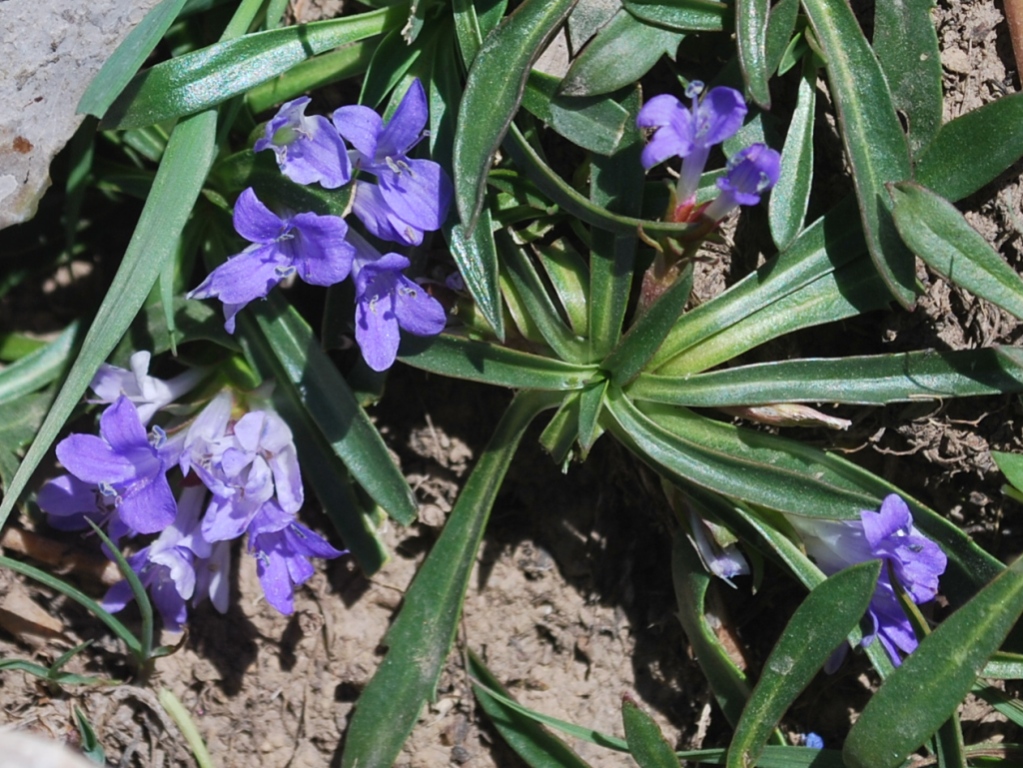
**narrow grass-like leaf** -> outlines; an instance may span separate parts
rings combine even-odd
[[[1023,656],[1004,652],[996,652],[987,662],[979,676],[983,678],[1016,680],[1023,679]]]
[[[872,44],[891,90],[893,106],[906,117],[910,153],[914,157],[931,142],[942,126],[942,70],[935,23],[932,13],[935,6],[934,0],[879,0],[875,6]]]
[[[642,20],[679,31],[722,31],[733,16],[728,5],[714,0],[623,0],[623,5],[628,12]]]
[[[608,391],[608,406],[602,424],[641,458],[670,479],[684,486],[691,483],[724,495],[776,510],[812,517],[851,519],[862,509],[877,508],[880,499],[837,468],[827,455],[794,441],[718,422],[683,409],[651,406],[651,415],[643,413],[615,388]]]
[[[142,20],[124,39],[95,76],[80,99],[76,110],[77,114],[89,114],[101,118],[110,106],[143,64],[177,17],[187,0],[163,0],[146,14]]]
[[[141,72],[132,80],[104,115],[101,127],[122,129],[145,126],[208,109],[282,74],[313,56],[344,45],[381,34],[404,23],[408,10],[408,3],[399,3],[390,7],[357,15],[255,33],[222,42],[162,63]]]
[[[422,53],[422,45],[410,45],[406,42],[402,29],[392,28],[383,38],[377,46],[372,60],[363,79],[358,103],[377,109],[384,101],[388,94],[393,91],[407,71],[411,68]]]
[[[387,768],[393,765],[426,700],[432,697],[444,662],[452,644],[470,574],[491,509],[506,472],[526,428],[541,411],[555,404],[561,396],[527,391],[517,396],[505,413],[464,486],[442,532],[405,595],[403,607],[384,640],[390,650],[358,701],[348,732],[341,761],[342,768]]]
[[[510,699],[509,694],[473,651],[469,650],[467,655],[469,675],[473,678],[473,691],[477,700],[503,738],[531,768],[587,768],[587,764],[560,739],[541,726],[536,719],[528,717],[507,705],[491,691],[495,691]]]
[[[605,379],[600,380],[583,390],[580,396],[578,435],[578,442],[584,456],[590,449],[601,433],[599,418],[603,408],[609,382]]]
[[[1023,390],[1023,371],[1010,366],[993,349],[945,352],[930,350],[888,355],[788,360],[729,368],[689,376],[669,376],[641,374],[626,390],[630,398],[690,407],[721,407],[792,402],[825,402],[878,405],[896,402],[996,394]]]
[[[505,335],[499,280],[499,265],[490,212],[485,207],[481,212],[477,226],[469,233],[463,224],[454,224],[447,232],[447,238],[453,258],[478,308],[499,339],[503,340]]]
[[[631,289],[638,238],[636,233],[608,237],[593,231],[591,236],[589,314],[589,342],[593,359],[600,359],[614,347],[621,335]],[[624,103],[629,115],[629,129],[618,150],[610,157],[593,157],[591,164],[589,199],[596,208],[630,216],[638,216],[641,210],[645,175],[639,158],[643,143],[639,130],[633,128],[640,105],[640,95],[637,87]]]
[[[38,568],[4,556],[0,556],[0,567],[5,567],[34,580],[74,600],[104,623],[127,647],[134,657],[140,658],[142,651],[141,643],[128,628],[91,598],[76,588]]]
[[[586,224],[617,234],[634,235],[641,229],[649,235],[663,234],[678,237],[692,231],[694,225],[682,225],[656,220],[645,220],[612,213],[596,205],[560,178],[543,160],[529,144],[513,124],[508,132],[504,146],[526,176],[545,194],[565,212],[577,217]]]
[[[255,303],[250,307],[282,374],[288,378],[277,386],[290,386],[328,442],[361,486],[398,522],[406,526],[416,518],[416,503],[405,479],[392,460],[380,435],[325,352],[321,348],[308,325],[278,292],[272,292],[266,302]]]
[[[781,157],[781,173],[777,183],[771,192],[768,205],[770,228],[773,240],[780,251],[791,245],[802,229],[808,208],[813,171],[814,152],[813,145],[813,129],[816,113],[816,66],[813,62],[813,57],[808,57],[798,89],[796,106],[790,122]]]
[[[767,52],[767,32],[770,13],[770,0],[736,0],[735,13],[735,28],[738,57],[747,92],[754,102],[764,110],[769,111],[771,107],[771,98],[769,86],[770,73]]]
[[[156,280],[164,261],[172,256],[178,238],[193,207],[212,161],[217,117],[214,111],[202,113],[179,123],[174,130],[147,201],[121,264],[89,330],[63,386],[0,505],[0,528],[6,520],[33,473],[87,387],[99,366],[119,341],[138,311]]]
[[[581,365],[519,351],[481,341],[462,339],[452,336],[420,337],[405,335],[399,348],[399,359],[412,366],[446,376],[465,379],[493,385],[521,389],[568,391],[582,389],[598,372],[596,365]]]
[[[958,117],[944,125],[916,162],[915,180],[940,195],[954,202],[962,199],[975,192],[994,179],[1023,155],[1023,94],[1016,93],[999,99]]]
[[[622,703],[622,716],[630,753],[641,768],[678,768],[679,761],[657,725],[649,715],[641,709],[637,703],[626,696]]]
[[[560,80],[535,70],[529,74],[521,105],[532,114],[545,122],[550,128],[577,145],[600,155],[608,155],[615,151],[626,130],[630,129],[628,112],[610,97],[580,97],[569,94],[564,96],[556,95]]]
[[[158,697],[159,702],[169,716],[174,720],[192,751],[199,768],[214,768],[214,762],[188,710],[169,689],[161,688]]]
[[[884,74],[846,0],[803,0],[803,6],[824,52],[831,90],[837,109],[843,140],[851,166],[869,252],[885,284],[899,302],[908,309],[916,302],[915,259],[899,238],[891,219],[885,184],[910,179],[911,171],[907,143],[894,107]]]
[[[928,739],[955,710],[972,687],[988,658],[996,651],[1023,611],[1023,560],[1017,560],[977,594],[974,598],[939,625],[885,682],[869,701],[848,735],[842,753],[850,768],[894,768]]]
[[[0,403],[5,403],[40,389],[58,378],[66,366],[79,335],[79,323],[75,320],[53,341],[0,370]]]
[[[654,370],[689,348],[813,282],[863,254],[865,247],[852,199],[847,198],[826,215],[807,227],[790,247],[720,295],[685,314],[674,327],[652,360],[649,370]]]
[[[497,150],[520,104],[530,69],[548,42],[558,30],[577,0],[526,0],[487,37],[472,62],[458,116],[453,165],[456,204],[462,223],[470,233],[476,225],[485,192],[485,179]]]
[[[344,46],[336,50],[316,56],[294,66],[283,75],[251,89],[246,96],[246,102],[253,113],[258,114],[276,105],[336,82],[362,74],[369,65],[380,39],[375,36],[360,42]]]
[[[672,550],[672,575],[678,610],[678,616],[697,660],[712,689],[716,700],[729,723],[734,727],[739,721],[751,689],[746,676],[729,656],[707,619],[705,613],[706,594],[711,585],[711,579],[691,543],[680,528],[675,533]]]
[[[895,202],[893,214],[900,233],[907,244],[926,264],[951,282],[994,304],[1023,320],[1023,278],[991,247],[983,236],[970,226],[962,215],[953,205],[924,187],[911,183],[893,185],[892,192]]]
[[[78,729],[81,741],[81,748],[83,755],[95,763],[102,766],[107,765],[105,752],[91,724],[79,707],[75,704],[73,711],[75,722]]]
[[[812,590],[793,615],[764,665],[763,671],[743,712],[728,752],[727,768],[744,768],[755,764],[771,733],[791,705],[863,616],[874,593],[881,567],[880,561],[872,560],[840,571]]]
[[[95,676],[79,675],[71,673],[66,673],[31,662],[19,659],[6,659],[0,659],[0,670],[10,670],[23,672],[34,676],[48,683],[59,685],[102,685],[111,682]]]
[[[587,298],[589,291],[589,272],[587,262],[567,239],[560,238],[551,242],[538,242],[531,245],[538,257],[537,261],[550,284],[559,306],[563,311],[573,332],[578,336],[585,336],[588,332]]]
[[[681,32],[653,25],[640,19],[620,8],[615,16],[590,41],[573,61],[560,85],[560,93],[569,96],[593,96],[610,93],[638,81],[665,55],[673,59],[684,36]]]

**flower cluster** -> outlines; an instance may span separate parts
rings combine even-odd
[[[293,588],[313,575],[309,557],[333,558],[343,554],[296,519],[304,498],[297,456],[290,429],[269,406],[240,413],[233,395],[225,391],[213,398],[192,420],[167,431],[155,426],[147,433],[145,421],[198,381],[195,372],[165,382],[148,375],[149,352],[133,354],[131,372],[104,365],[90,385],[100,402],[111,403],[100,416],[100,435],[72,434],[57,445],[57,456],[69,473],[47,482],[39,491],[38,504],[55,527],[67,530],[87,529],[89,520],[104,527],[113,541],[155,533],[157,538],[128,558],[130,564],[148,590],[168,629],[178,630],[187,619],[187,605],[208,598],[221,613],[227,611],[231,541],[248,534],[248,551],[256,557],[258,575],[268,602],[284,614],[293,612]],[[102,602],[111,612],[122,609],[132,597],[126,581],[112,587]]]
[[[667,94],[656,96],[644,104],[637,117],[638,128],[652,130],[652,135],[641,156],[644,168],[648,169],[672,157],[682,157],[682,164],[669,215],[670,220],[680,223],[695,222],[702,218],[718,223],[740,205],[754,205],[760,202],[760,196],[777,182],[780,172],[780,156],[776,151],[758,142],[738,152],[730,159],[725,175],[716,182],[721,195],[709,204],[697,207],[696,199],[700,178],[713,147],[733,136],[741,127],[747,111],[741,93],[729,87],[715,87],[702,96],[703,84],[694,80],[685,93],[691,104],[688,108],[675,97]]]
[[[891,573],[915,604],[921,604],[933,600],[937,593],[939,576],[945,571],[948,559],[939,546],[921,533],[915,526],[908,506],[898,495],[892,494],[883,499],[880,511],[861,511],[859,520],[837,521],[790,517],[790,521],[802,537],[807,551],[824,573],[831,575],[851,565],[871,559],[881,559],[883,564],[868,613],[873,628],[862,641],[865,646],[878,639],[896,667],[901,663],[900,653],[910,654],[917,647],[918,642],[909,620],[900,604],[891,577]],[[838,666],[844,653],[844,645],[839,654],[829,665],[832,670]]]
[[[382,254],[355,233],[341,217],[306,212],[277,214],[265,206],[250,187],[239,196],[234,211],[234,229],[252,244],[216,269],[187,296],[196,299],[218,298],[223,302],[227,331],[234,333],[236,314],[249,302],[266,296],[279,282],[293,275],[313,285],[329,286],[352,275],[356,290],[356,340],[369,366],[378,372],[389,368],[396,356],[400,328],[417,335],[435,335],[443,330],[446,319],[442,305],[402,274],[410,262],[398,253]],[[265,136],[255,143],[254,151],[273,150],[282,173],[297,184],[318,184],[330,190],[354,183],[352,210],[367,231],[378,239],[408,245],[421,245],[425,232],[440,229],[447,216],[452,196],[452,182],[436,161],[409,158],[409,153],[423,136],[428,117],[426,94],[420,81],[414,80],[388,122],[367,106],[343,106],[330,117],[304,115],[310,98],[303,97],[284,104],[266,126]]]

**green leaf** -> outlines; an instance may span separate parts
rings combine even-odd
[[[907,119],[910,154],[915,157],[929,144],[942,127],[942,69],[933,13],[935,0],[880,0],[875,6],[872,46],[880,62],[891,91],[893,107]]]
[[[756,104],[766,111],[771,109],[771,96],[769,86],[770,73],[767,52],[767,33],[770,14],[770,0],[736,0],[735,17],[735,29],[739,62],[747,92]]]
[[[122,129],[145,126],[208,109],[282,74],[313,56],[347,44],[378,35],[405,22],[408,12],[408,3],[400,3],[381,10],[335,19],[255,33],[222,42],[159,64],[137,74],[103,116],[101,127]]]
[[[1023,372],[1007,364],[993,349],[946,352],[929,350],[897,354],[854,357],[788,360],[728,368],[684,377],[643,374],[625,389],[631,399],[692,407],[721,407],[802,402],[823,402],[882,405],[894,402],[996,394],[1023,390]]]
[[[147,14],[136,27],[132,29],[94,77],[79,101],[76,112],[102,117],[158,44],[179,14],[186,0],[163,0]]]
[[[688,312],[676,324],[652,360],[648,370],[654,370],[691,347],[732,326],[761,309],[768,307],[858,257],[866,250],[852,199],[847,198],[826,215],[807,227],[791,246],[720,295]]]
[[[316,56],[294,66],[286,73],[251,89],[246,95],[246,102],[253,114],[258,114],[274,106],[336,82],[360,75],[367,69],[380,39],[375,36],[362,41],[345,46],[336,50]]]
[[[678,31],[722,31],[731,19],[729,5],[711,0],[623,0],[623,5],[628,12],[642,20]]]
[[[489,35],[471,63],[459,113],[454,150],[453,166],[456,204],[462,223],[470,233],[476,225],[483,202],[486,176],[498,148],[520,104],[531,67],[565,19],[577,0],[526,0]]]
[[[97,369],[124,334],[156,281],[164,261],[172,256],[179,236],[194,205],[212,161],[217,118],[215,110],[195,116],[178,124],[174,130],[153,184],[152,189],[121,264],[85,338],[80,352],[67,376],[63,386],[0,505],[0,528],[6,520],[33,473],[91,381]]]
[[[53,341],[0,370],[0,405],[40,389],[58,378],[63,371],[71,355],[79,335],[79,323],[75,320]]]
[[[876,508],[881,498],[866,489],[825,454],[801,443],[712,420],[681,408],[649,406],[650,413],[643,413],[613,386],[608,393],[608,405],[601,423],[642,459],[667,478],[683,486],[694,484],[724,495],[776,510],[805,516],[844,519],[855,517],[860,509]]]
[[[958,201],[982,188],[1023,156],[1023,94],[1011,94],[958,117],[944,125],[916,162],[915,180],[940,195],[952,201]]]
[[[307,323],[279,292],[272,292],[266,301],[250,306],[266,343],[276,360],[279,386],[289,386],[329,444],[360,485],[399,523],[407,525],[416,519],[416,502],[399,468],[394,464],[378,431],[352,394],[346,382],[318,343]],[[265,350],[263,343],[247,334],[253,343]]]
[[[473,651],[469,650],[467,655],[469,675],[473,678],[473,691],[477,700],[503,738],[531,768],[589,768],[587,764],[561,740],[539,725],[537,721],[508,706],[490,691],[495,691],[507,698],[512,698]]]
[[[80,735],[82,753],[88,760],[103,766],[107,765],[105,752],[91,724],[79,707],[76,704],[73,708],[74,719]]]
[[[578,146],[601,155],[608,155],[614,152],[626,132],[632,129],[627,111],[610,97],[578,97],[571,94],[562,96],[556,95],[559,83],[557,78],[532,70],[529,76],[521,105],[532,114],[543,121],[552,129]]]
[[[598,374],[597,365],[581,365],[519,351],[481,341],[462,339],[448,335],[425,337],[404,335],[399,348],[399,359],[412,366],[446,376],[465,379],[509,388],[557,391],[580,390]]]
[[[1023,454],[1016,454],[998,451],[991,451],[991,457],[1010,483],[1018,489],[1023,489]]]
[[[884,75],[846,0],[803,0],[803,7],[824,53],[831,90],[836,106],[843,140],[851,166],[868,249],[882,279],[897,300],[907,309],[913,306],[916,294],[915,263],[912,255],[899,238],[891,219],[885,184],[911,178],[911,169],[907,145]]]
[[[491,327],[498,339],[503,340],[505,335],[504,322],[500,292],[498,259],[490,212],[485,207],[481,212],[477,226],[468,234],[465,226],[461,224],[449,225],[446,235],[454,261],[479,310]]]
[[[798,89],[796,106],[792,116],[781,157],[781,172],[778,182],[771,191],[768,206],[770,226],[772,237],[779,250],[784,250],[791,245],[802,229],[808,208],[814,164],[813,133],[816,111],[816,91],[817,69],[812,57],[808,57]]]
[[[575,216],[585,223],[606,231],[627,235],[635,235],[640,229],[652,236],[663,234],[677,238],[693,231],[694,225],[670,223],[658,220],[645,220],[611,213],[592,202],[569,185],[552,170],[529,144],[516,127],[512,124],[505,141],[504,146],[520,169],[534,184],[566,213]]]
[[[556,403],[561,396],[527,391],[517,396],[505,413],[464,486],[442,532],[405,595],[404,606],[384,639],[390,650],[360,698],[347,733],[341,767],[348,768],[393,765],[427,698],[434,696],[436,684],[453,641],[468,581],[491,509],[513,455],[527,427],[538,413]]]
[[[672,577],[678,609],[678,615],[694,655],[710,685],[716,700],[729,723],[733,726],[739,722],[743,708],[750,694],[750,686],[745,674],[735,665],[707,620],[705,605],[707,591],[712,588],[711,579],[693,546],[682,530],[677,529],[674,536],[672,551]]]
[[[849,733],[843,749],[843,756],[850,768],[894,768],[927,740],[953,713],[970,690],[988,658],[997,650],[1023,611],[1023,560],[1018,560],[979,592],[974,598],[954,613],[921,642],[872,697]]]
[[[684,36],[681,32],[653,25],[640,19],[620,8],[611,21],[601,28],[573,61],[560,86],[560,93],[569,96],[593,96],[610,93],[638,81],[665,55],[673,59]]]
[[[395,27],[390,30],[376,47],[373,58],[363,79],[358,103],[376,109],[382,104],[387,95],[392,92],[422,53],[422,45],[411,45],[406,41],[402,29]]]
[[[984,237],[971,227],[953,205],[925,188],[912,183],[893,185],[892,194],[896,204],[893,213],[898,230],[909,247],[929,266],[948,280],[978,296],[992,302],[1018,318],[1023,319],[1023,278],[989,245]]]
[[[857,626],[867,609],[876,587],[881,565],[880,561],[872,560],[848,568],[832,576],[811,591],[792,617],[764,665],[763,672],[745,708],[728,751],[727,768],[742,768],[755,764],[772,732],[791,705],[850,632]]]
[[[679,760],[652,718],[641,709],[635,701],[627,697],[622,701],[622,713],[624,726],[630,753],[641,768],[679,768]]]

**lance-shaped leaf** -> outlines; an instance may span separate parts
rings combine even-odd
[[[389,651],[359,700],[347,733],[341,768],[392,767],[426,700],[434,696],[437,681],[452,644],[470,574],[489,514],[511,460],[527,427],[536,415],[559,400],[559,394],[528,392],[518,395],[506,411],[463,488],[441,534],[407,591],[401,612],[385,638]]]
[[[738,56],[747,92],[754,102],[763,109],[770,111],[771,99],[768,82],[770,75],[767,51],[767,32],[770,13],[770,0],[736,0],[735,26]]]
[[[149,125],[207,109],[240,94],[285,72],[314,55],[379,34],[404,23],[408,12],[408,3],[400,3],[381,10],[314,23],[277,29],[228,40],[159,64],[136,75],[104,115],[102,127],[124,129]]]
[[[907,308],[913,306],[916,294],[915,265],[912,255],[902,242],[892,223],[885,183],[910,179],[911,171],[907,143],[893,105],[886,79],[846,0],[803,0],[803,6],[823,50],[832,94],[836,104],[843,141],[851,166],[868,249],[882,279],[898,301]]]
[[[526,0],[485,39],[472,62],[458,116],[453,163],[456,205],[463,225],[471,232],[475,226],[484,198],[486,176],[498,148],[520,104],[531,67],[566,18],[577,0]]]
[[[797,95],[797,103],[790,122],[781,157],[781,173],[777,183],[771,192],[768,205],[770,227],[773,240],[781,251],[791,245],[802,229],[808,208],[813,171],[813,127],[815,122],[816,88],[817,72],[813,57],[809,55],[805,64]]]
[[[632,399],[693,407],[721,407],[778,403],[817,402],[881,405],[896,402],[984,395],[1023,391],[1023,372],[990,349],[951,351],[928,350],[888,355],[789,360],[741,366],[686,376],[641,375],[625,389]]]
[[[1012,94],[973,110],[945,124],[917,161],[915,171],[916,181],[951,201],[958,201],[978,190],[998,176],[1023,155],[1023,94]]]
[[[872,44],[889,85],[895,109],[906,117],[911,156],[917,156],[937,134],[942,125],[942,70],[935,24],[932,14],[935,4],[934,0],[879,0],[875,6],[874,29]]]
[[[99,366],[119,342],[154,285],[165,260],[171,258],[181,232],[198,196],[213,158],[217,115],[211,110],[181,122],[175,128],[163,157],[149,196],[124,257],[111,285],[83,342],[82,347],[57,397],[0,505],[0,528],[5,521],[36,468],[88,386]]]
[[[399,349],[399,359],[412,366],[447,376],[518,389],[569,391],[581,389],[600,374],[596,365],[581,365],[511,349],[486,342],[459,338],[443,334],[435,337],[404,336]]]
[[[997,650],[1023,611],[1023,560],[1017,560],[923,640],[919,646],[885,682],[870,700],[851,730],[843,748],[843,755],[849,768],[895,768],[927,740],[953,713],[970,690],[988,658]]]
[[[101,117],[128,83],[160,41],[180,12],[186,0],[163,0],[156,7],[149,11],[139,24],[128,34],[93,79],[79,101],[77,113]]]
[[[679,31],[722,31],[731,19],[731,11],[728,5],[714,0],[623,0],[623,5],[629,13],[645,21]]]
[[[73,322],[55,339],[45,346],[32,352],[0,370],[0,403],[5,403],[42,388],[59,377],[66,366],[79,335],[79,322]]]
[[[570,96],[594,96],[609,93],[638,81],[666,54],[673,60],[684,33],[652,25],[620,9],[615,16],[587,44],[571,64],[560,86],[560,93]]]
[[[630,124],[628,112],[610,97],[600,98],[599,94],[589,97],[581,97],[570,94],[562,96],[556,95],[560,80],[534,70],[529,75],[521,106],[547,124],[550,128],[577,145],[600,155],[608,155],[614,152],[626,131],[634,127],[634,123]]]
[[[792,617],[764,665],[763,671],[743,712],[728,752],[727,768],[744,768],[755,765],[772,731],[792,704],[864,615],[875,589],[880,571],[881,561],[872,560],[846,569],[832,576],[811,591]]]
[[[626,696],[622,703],[622,713],[624,726],[630,753],[641,768],[677,768],[679,761],[670,745],[653,719],[633,700]]]
[[[467,287],[482,314],[498,338],[503,340],[505,334],[499,280],[499,265],[490,212],[485,207],[481,212],[477,226],[470,231],[462,224],[449,224],[445,230],[452,256]]]
[[[895,203],[893,214],[900,233],[907,244],[927,265],[953,283],[1023,319],[1023,280],[949,202],[923,187],[912,183],[904,183],[892,186],[892,193]]]

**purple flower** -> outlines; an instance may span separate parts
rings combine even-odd
[[[915,528],[909,508],[898,495],[892,494],[884,499],[879,512],[861,511],[859,521],[827,521],[798,517],[788,518],[802,536],[807,550],[824,573],[830,575],[854,564],[875,558],[884,561],[868,613],[874,628],[863,639],[864,646],[878,638],[895,666],[901,663],[900,651],[909,654],[917,647],[918,642],[908,618],[899,603],[889,575],[889,565],[901,586],[916,604],[926,603],[936,597],[939,577],[946,568],[947,558],[941,548]]]
[[[726,87],[714,87],[700,100],[703,83],[694,80],[685,91],[692,105],[688,108],[672,95],[659,95],[649,100],[641,109],[637,117],[637,127],[656,130],[640,156],[644,167],[648,169],[673,156],[680,156],[683,161],[676,192],[678,206],[688,212],[694,203],[700,177],[712,148],[735,134],[741,125],[747,111],[742,95],[734,89]]]
[[[283,174],[296,183],[306,185],[317,182],[326,189],[335,189],[345,184],[351,179],[351,167],[345,144],[329,120],[322,116],[306,116],[303,111],[311,101],[309,97],[302,97],[284,104],[267,124],[264,138],[257,140],[254,146],[255,153],[271,148],[276,156],[277,162]]]
[[[356,292],[356,340],[369,367],[376,371],[386,371],[394,362],[400,340],[399,328],[420,336],[436,335],[445,328],[446,314],[443,306],[419,285],[403,275],[402,271],[410,265],[409,260],[395,252],[368,258],[371,248],[360,248],[353,267]]]
[[[132,531],[116,516],[116,496],[105,496],[96,484],[84,482],[72,475],[65,474],[46,482],[40,489],[37,495],[37,504],[48,516],[48,523],[56,529],[66,531],[84,530],[89,528],[88,519],[99,525],[109,522],[108,534],[115,542]]]
[[[189,293],[187,297],[197,299],[218,298],[224,303],[225,327],[230,334],[235,330],[235,316],[249,301],[265,297],[277,283],[295,273],[307,283],[326,286],[341,282],[349,274],[354,250],[345,240],[348,228],[342,218],[306,212],[280,218],[258,200],[253,189],[248,188],[238,197],[234,212],[234,225],[237,232],[253,244],[214,270],[201,285]]]
[[[96,503],[97,511],[102,507],[114,507],[121,522],[135,533],[157,533],[176,519],[177,507],[165,474],[168,462],[158,449],[165,437],[158,428],[151,444],[135,407],[126,396],[122,396],[100,417],[100,435],[73,434],[61,441],[56,450],[59,460],[73,476],[83,483],[96,486],[103,497],[103,504]],[[55,492],[66,492],[79,503],[84,497],[82,487],[66,483],[55,487]],[[46,503],[53,504],[48,497]]]
[[[346,553],[334,548],[320,536],[296,521],[295,517],[271,501],[263,506],[249,526],[249,549],[257,558],[257,573],[268,602],[283,614],[289,615],[294,611],[293,598],[294,586],[302,584],[315,573],[307,557],[334,558]]]
[[[704,211],[704,215],[714,221],[720,221],[740,205],[750,206],[760,203],[761,194],[769,190],[777,183],[780,172],[780,155],[774,150],[761,143],[756,143],[735,154],[729,161],[726,175],[716,181],[721,193]]]
[[[820,750],[824,748],[824,741],[822,737],[813,732],[810,732],[805,735],[804,743],[807,748]]]
[[[147,424],[156,412],[188,392],[200,381],[205,373],[199,369],[192,369],[166,382],[147,374],[151,356],[150,351],[136,351],[130,358],[130,371],[105,363],[101,364],[90,385],[97,398],[95,402],[112,403],[124,394],[135,405],[143,424]]]
[[[689,517],[690,528],[692,532],[691,540],[705,568],[712,574],[720,578],[734,588],[731,579],[737,576],[749,574],[749,565],[742,553],[738,549],[735,536],[728,530],[701,517],[690,510]]]
[[[425,92],[420,81],[415,79],[387,124],[376,112],[366,106],[344,106],[333,112],[333,120],[338,132],[355,147],[355,165],[357,169],[376,176],[379,183],[357,182],[353,207],[355,213],[372,234],[386,240],[417,246],[422,242],[424,231],[438,230],[446,219],[452,195],[451,181],[438,163],[428,160],[410,159],[407,154],[422,137],[429,116]]]

